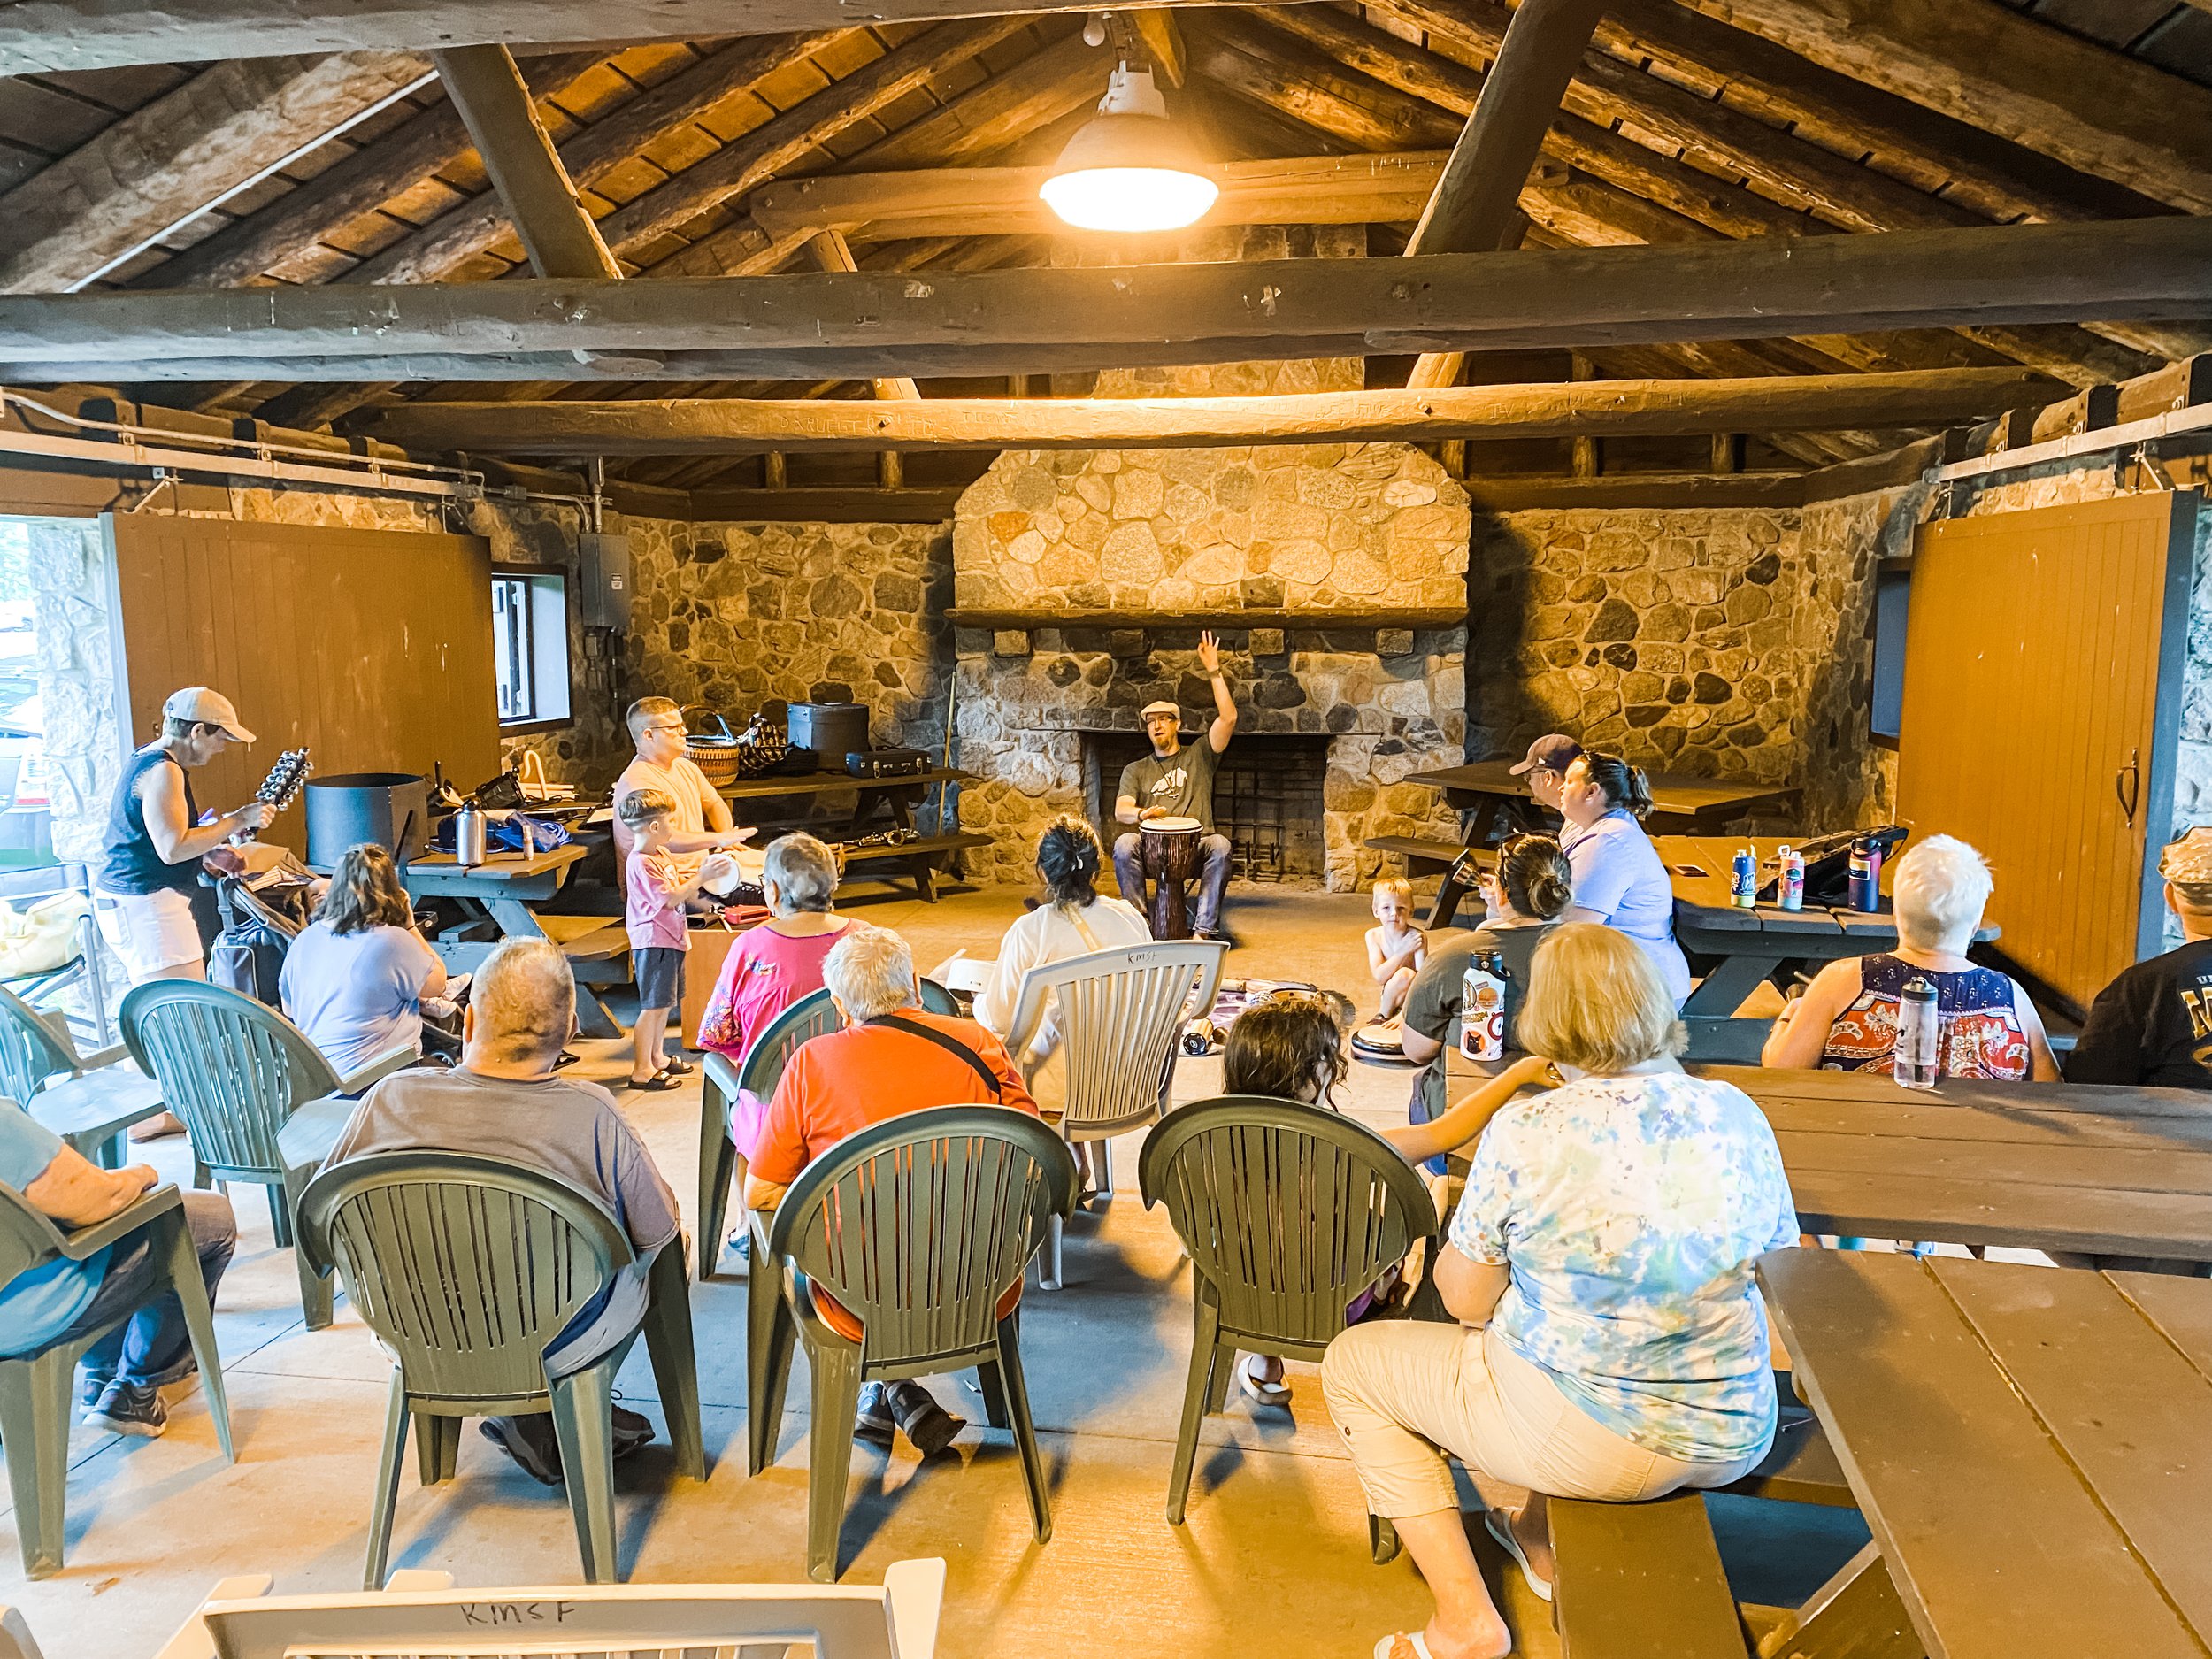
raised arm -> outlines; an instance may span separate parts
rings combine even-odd
[[[1221,662],[1217,639],[1211,631],[1204,631],[1200,637],[1198,654],[1202,666],[1209,677],[1217,712],[1207,733],[1207,743],[1217,755],[1225,751],[1237,727],[1240,715],[1231,697]]]

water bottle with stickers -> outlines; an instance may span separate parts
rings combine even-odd
[[[1471,956],[1463,976],[1461,1026],[1461,1053],[1470,1061],[1494,1062],[1502,1057],[1505,1033],[1504,1001],[1505,979],[1502,960],[1494,953],[1483,952]]]

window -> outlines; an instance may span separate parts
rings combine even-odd
[[[1909,588],[1909,565],[1902,562],[1886,562],[1877,570],[1873,607],[1868,628],[1873,643],[1870,697],[1870,733],[1877,746],[1896,748],[1901,734]]]
[[[550,729],[571,722],[571,703],[566,573],[556,567],[494,566],[491,595],[499,725],[505,731]]]

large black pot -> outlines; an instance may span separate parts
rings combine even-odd
[[[390,772],[368,772],[312,778],[305,788],[307,862],[319,868],[333,867],[346,849],[366,841],[383,846],[403,865],[428,845],[430,831],[427,785],[421,775]]]

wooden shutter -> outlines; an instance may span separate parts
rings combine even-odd
[[[204,683],[230,698],[257,743],[233,749],[192,776],[201,807],[226,810],[249,800],[280,749],[308,745],[319,776],[362,772],[431,772],[435,764],[465,789],[494,774],[501,763],[494,681],[488,544],[472,536],[247,523],[157,515],[115,515],[109,519],[117,565],[132,743],[144,743],[158,732],[161,704],[173,689]],[[265,836],[304,853],[304,813],[296,803]]]
[[[2170,826],[2197,494],[2183,491],[1954,520],[1921,527],[1911,576],[1899,768],[1898,811],[1918,837],[1947,832],[1974,844],[1992,861],[1997,884],[1988,917],[2004,930],[2000,949],[2052,987],[2084,1005],[2123,967],[2157,949],[2162,920],[2154,856]]]

